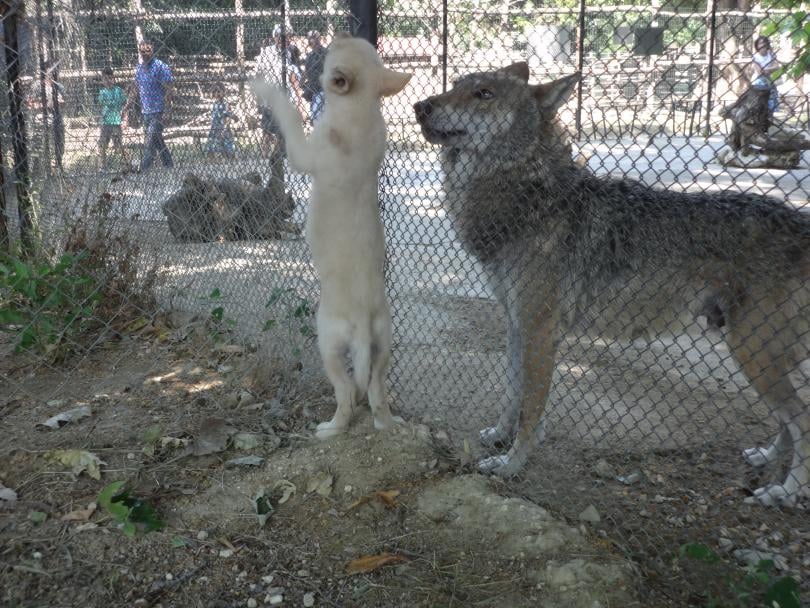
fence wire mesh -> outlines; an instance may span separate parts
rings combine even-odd
[[[803,51],[793,31],[806,25],[797,11],[747,3],[677,2],[628,5],[582,2],[373,2],[224,0],[8,1],[0,3],[3,80],[0,84],[0,388],[3,603],[10,605],[95,605],[123,599],[149,605],[256,605],[257,601],[333,605],[451,605],[456,602],[510,605],[797,605],[810,584],[810,421],[807,359],[810,222],[806,215],[810,109],[805,75],[790,70]],[[316,423],[332,416],[336,401],[318,352],[318,282],[304,232],[312,179],[291,170],[277,121],[254,97],[249,82],[258,77],[285,88],[310,132],[330,116],[319,77],[330,42],[343,30],[372,37],[385,66],[413,75],[405,90],[382,101],[389,140],[379,174],[379,207],[386,238],[385,280],[392,313],[393,350],[387,378],[392,408],[429,447],[416,451],[399,432],[381,440],[362,422],[358,439],[311,445]],[[109,510],[107,520],[93,515],[102,487],[122,479],[133,497],[156,506],[169,532],[120,542],[103,524],[111,518],[142,532],[151,520]],[[343,576],[342,563],[362,554],[402,564],[360,581]],[[241,449],[266,460],[259,472],[246,473],[230,456]],[[389,510],[360,515],[357,505],[382,496]],[[260,477],[276,483],[262,504]],[[497,494],[480,494],[480,470]],[[501,515],[479,516],[500,498]],[[440,486],[439,508],[425,497]]]

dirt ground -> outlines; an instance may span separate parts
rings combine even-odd
[[[469,472],[437,430],[413,420],[392,433],[375,433],[365,413],[347,436],[323,443],[310,438],[312,425],[332,412],[330,389],[307,364],[287,366],[236,344],[214,343],[200,324],[174,325],[157,317],[133,336],[108,340],[86,357],[56,365],[26,365],[4,338],[0,360],[0,484],[17,495],[0,503],[0,604],[6,606],[398,606],[636,606],[638,580],[633,566],[591,524],[563,518],[515,495],[505,484]],[[163,529],[128,537],[115,517],[99,505],[99,491],[116,480],[125,481],[130,494],[155,508]],[[83,450],[101,459],[97,480],[91,467],[76,473],[53,459],[54,450]],[[91,415],[51,430],[40,425],[51,416],[85,405]],[[346,573],[354,559],[385,554],[390,562],[367,573]],[[228,462],[247,455],[263,459],[253,467]],[[270,512],[262,526],[257,511]]]

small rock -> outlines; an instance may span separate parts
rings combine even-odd
[[[353,489],[351,485],[346,485],[344,488],[344,493],[351,493]]]
[[[655,503],[660,504],[669,501],[670,499],[659,494],[654,496],[653,500]]]
[[[38,560],[42,559],[43,555],[41,552],[37,551],[34,551],[32,555],[33,559]]]
[[[270,574],[262,577],[262,582],[268,585],[272,583],[274,579],[274,575]]]
[[[449,437],[446,431],[442,430],[438,430],[434,435],[434,439],[439,442],[449,442]]]
[[[608,462],[604,459],[601,459],[594,465],[594,469],[593,469],[597,476],[607,479],[612,479],[616,477],[616,471],[614,467]]]
[[[258,602],[253,598],[249,598],[246,603],[247,608],[257,608],[258,604]]]
[[[208,538],[209,534],[206,530],[199,530],[196,536],[197,540],[204,541]]]
[[[135,456],[135,454],[133,453],[127,453],[126,458],[129,460],[134,460]]]
[[[648,517],[650,516],[650,512],[645,509],[643,509],[639,511],[639,515],[643,517]]]
[[[641,479],[641,472],[635,471],[625,475],[621,475],[616,478],[619,482],[625,485],[632,485],[638,483]]]
[[[761,560],[769,560],[773,561],[776,568],[780,570],[789,570],[786,558],[782,555],[777,553],[762,551],[751,549],[740,549],[733,552],[733,556],[741,563],[748,566],[756,566]]]
[[[223,402],[223,406],[227,408],[235,408],[239,404],[239,400],[240,396],[238,392],[231,392],[224,397]]]
[[[734,546],[733,541],[728,538],[722,537],[718,539],[718,546],[720,550],[724,552],[728,552],[732,550]]]
[[[230,549],[223,549],[219,551],[219,556],[224,558],[228,558],[232,556],[234,552]]]
[[[172,581],[173,579],[173,575],[170,573],[166,573],[165,576],[166,581]]]
[[[265,598],[265,603],[271,605],[280,605],[283,601],[283,594],[276,594],[272,595],[268,594]]]
[[[315,599],[314,594],[310,592],[303,595],[303,606],[306,608],[312,608],[315,604]]]
[[[589,505],[579,514],[578,519],[581,521],[592,523],[598,523],[602,520],[597,510],[593,505]]]
[[[310,575],[309,571],[305,569],[300,569],[302,570],[297,571],[296,575],[300,577],[305,578],[309,576]]]

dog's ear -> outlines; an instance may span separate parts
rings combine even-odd
[[[542,108],[552,111],[556,111],[567,99],[580,79],[580,72],[575,73],[550,82],[540,84],[531,87],[534,95]]]
[[[345,95],[351,90],[354,80],[353,75],[347,70],[340,68],[334,68],[329,75],[326,85],[329,90],[339,95]]]
[[[394,71],[386,68],[381,69],[379,93],[382,96],[391,96],[401,91],[407,84],[411,78],[412,74]]]
[[[529,67],[526,62],[517,62],[501,69],[500,71],[520,79],[524,82],[528,82],[530,74]]]

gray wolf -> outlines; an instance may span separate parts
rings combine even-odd
[[[519,472],[535,447],[544,440],[546,404],[560,340],[577,324],[609,336],[686,331],[701,314],[722,331],[732,354],[759,394],[777,415],[782,429],[769,447],[745,449],[744,456],[754,466],[774,461],[783,450],[793,447],[793,461],[785,481],[755,490],[756,499],[765,504],[792,504],[810,486],[810,414],[787,376],[808,354],[810,300],[806,283],[810,273],[810,217],[782,202],[762,196],[730,192],[688,193],[655,189],[632,180],[598,177],[572,162],[569,142],[556,114],[579,79],[576,74],[546,83],[530,86],[528,66],[521,62],[497,71],[465,75],[448,92],[416,103],[414,108],[425,139],[441,146],[446,209],[465,248],[481,262],[491,287],[507,313],[507,367],[505,407],[496,425],[480,432],[487,445],[512,444],[508,452],[481,460],[479,469],[508,477]]]
[[[270,107],[282,131],[291,168],[312,176],[312,190],[305,232],[321,287],[321,297],[316,319],[319,348],[327,375],[334,386],[337,408],[333,418],[318,425],[315,436],[324,439],[345,431],[350,421],[358,393],[367,392],[376,429],[388,429],[398,421],[390,413],[385,383],[391,348],[391,314],[385,291],[383,269],[385,254],[384,234],[378,207],[378,172],[386,146],[386,127],[381,110],[381,97],[399,93],[412,76],[385,68],[372,45],[361,39],[337,37],[328,48],[321,80],[325,93],[325,110],[308,138],[304,133],[301,116],[284,91],[260,81],[253,82],[253,88],[260,102]],[[351,354],[354,370],[353,379],[348,373],[345,356]]]

